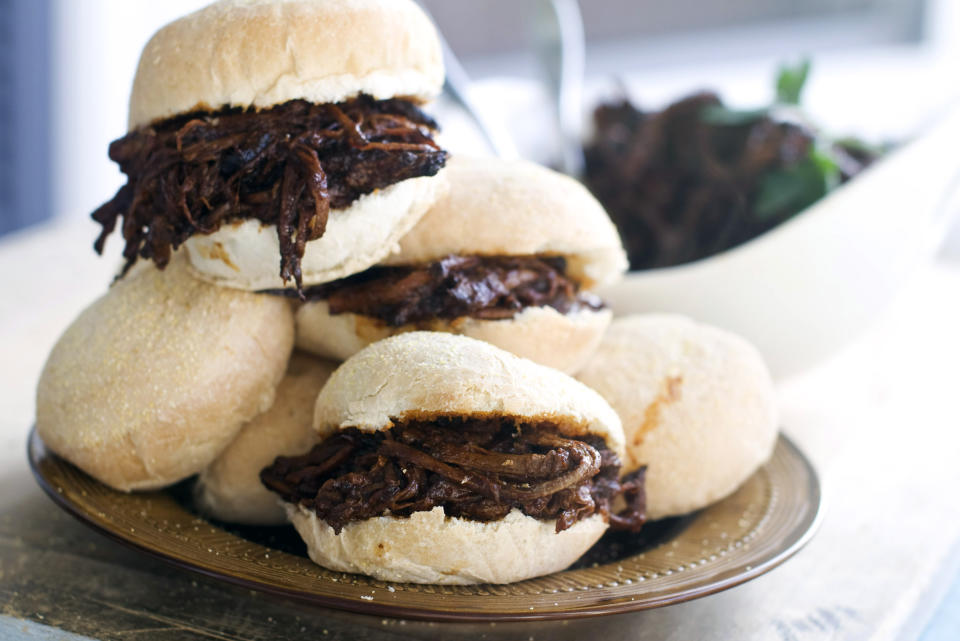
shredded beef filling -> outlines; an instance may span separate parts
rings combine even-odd
[[[263,484],[286,501],[307,507],[339,533],[347,523],[387,514],[403,516],[441,506],[446,515],[486,522],[503,518],[515,507],[533,518],[555,521],[557,533],[598,512],[608,519],[612,528],[638,531],[645,520],[644,469],[619,480],[620,460],[598,437],[569,438],[559,435],[551,425],[520,425],[501,419],[440,418],[430,422],[412,422],[374,433],[363,433],[353,427],[336,433],[301,457],[280,457],[260,474]],[[622,494],[627,507],[618,514],[611,514],[611,503]]]
[[[803,171],[816,137],[806,128],[759,113],[731,122],[713,122],[704,117],[705,110],[724,106],[716,95],[705,91],[676,102],[662,111],[644,112],[626,101],[600,105],[594,112],[595,140],[585,147],[585,184],[603,205],[618,228],[633,271],[687,263],[739,245],[784,222],[810,204],[803,198],[812,186],[799,182],[799,175],[814,180]],[[846,181],[872,162],[871,154],[837,142],[831,151],[840,162],[840,181]],[[779,204],[768,202],[765,209],[760,209],[760,197],[767,180],[778,175],[790,177],[789,183],[778,187]]]
[[[305,290],[306,300],[327,300],[331,314],[354,313],[376,318],[391,326],[468,316],[480,319],[494,320],[511,318],[527,307],[549,306],[565,314],[580,308],[601,309],[604,305],[598,297],[578,290],[578,285],[565,275],[565,259],[558,257],[491,257],[451,255],[430,264],[408,267],[375,267],[350,277]]]
[[[299,99],[262,111],[230,109],[178,116],[132,132],[110,144],[109,154],[129,180],[114,197],[91,215],[103,227],[94,247],[99,253],[121,217],[127,270],[140,257],[153,260],[162,269],[168,262],[172,251],[195,233],[210,234],[227,221],[251,218],[278,227],[280,276],[286,281],[292,278],[302,288],[300,261],[307,242],[323,236],[330,208],[345,208],[360,196],[409,178],[435,175],[445,163],[446,153],[431,139],[437,124],[410,102],[398,99],[379,100],[364,96],[341,103],[316,105]]]

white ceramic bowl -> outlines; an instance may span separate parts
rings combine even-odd
[[[600,292],[618,315],[642,312],[677,312],[740,333],[759,347],[777,378],[808,368],[835,351],[866,328],[893,297],[914,270],[932,258],[958,205],[960,111],[951,114],[917,138],[789,221],[751,241],[726,252],[685,265],[630,273],[623,281]]]

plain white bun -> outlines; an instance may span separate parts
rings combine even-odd
[[[296,343],[299,348],[324,357],[345,360],[369,344],[390,336],[417,330],[426,330],[458,334],[487,342],[516,355],[570,374],[579,370],[595,350],[612,318],[612,311],[586,308],[563,314],[550,307],[529,307],[511,319],[487,320],[463,317],[452,320],[439,319],[432,322],[393,327],[375,318],[351,313],[330,314],[326,300],[303,304],[296,313]]]
[[[612,283],[622,276],[628,265],[617,230],[598,201],[576,180],[530,162],[454,155],[448,162],[446,172],[450,188],[423,217],[414,229],[401,239],[399,250],[389,256],[385,263],[403,265],[428,263],[449,255],[524,256],[530,255],[563,256],[567,261],[566,274],[587,289]]]
[[[647,514],[652,519],[688,513],[710,504],[732,493],[770,457],[778,434],[778,415],[774,386],[767,367],[756,349],[737,335],[675,315],[640,315],[614,319],[597,352],[577,377],[608,400],[622,420],[627,442],[624,472],[646,464]]]
[[[406,420],[425,420],[441,416],[502,416],[521,422],[549,422],[556,425],[559,433],[572,436],[597,435],[605,439],[609,448],[619,455],[623,454],[623,433],[618,416],[597,393],[563,373],[518,357],[482,341],[446,333],[418,331],[402,334],[371,344],[346,361],[331,377],[317,398],[313,426],[324,439],[341,428],[355,427],[365,432],[387,429]]]
[[[260,481],[260,471],[269,465],[279,456],[295,456],[309,451],[318,441],[318,436],[312,428],[313,408],[318,393],[335,368],[336,364],[295,352],[291,358],[285,375],[277,387],[275,400],[271,408],[247,423],[224,451],[200,475],[194,491],[197,503],[204,513],[222,521],[253,525],[278,525],[286,522],[285,512],[276,495],[265,488]]]
[[[427,209],[446,188],[444,170],[435,176],[407,179],[360,197],[345,209],[331,210],[324,236],[307,243],[301,265],[304,287],[345,277],[373,266],[397,246],[398,240],[411,229]],[[295,286],[293,281],[284,282],[280,277],[280,250],[276,227],[253,219],[247,219],[226,223],[213,234],[194,234],[184,244],[192,265],[198,277],[218,285],[246,290],[276,289]]]
[[[163,272],[150,264],[135,270],[82,312],[59,339],[47,361],[37,388],[37,431],[48,448],[107,485],[120,490],[153,489],[169,485],[201,471],[231,442],[244,423],[270,407],[293,345],[293,316],[287,300],[211,286],[192,277],[181,254],[176,254]]]
[[[408,517],[382,516],[347,524],[339,534],[309,510],[287,504],[288,517],[306,543],[310,558],[316,563],[332,570],[364,574],[385,581],[442,584],[510,583],[563,570],[574,562],[602,536],[608,526],[599,514],[583,519],[557,534],[554,521],[543,521],[532,518],[515,509],[499,521],[481,522],[446,516],[442,507],[414,513]]]
[[[141,54],[130,99],[129,130],[169,117],[198,110],[216,110],[226,106],[263,108],[302,98],[317,104],[343,101],[362,93],[381,99],[401,96],[424,102],[440,93],[444,76],[441,48],[433,23],[412,0],[221,0],[163,27],[152,37]]]

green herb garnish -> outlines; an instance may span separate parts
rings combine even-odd
[[[802,161],[784,169],[773,170],[764,175],[760,182],[753,210],[758,219],[765,220],[782,217],[801,210],[825,195],[827,189],[823,174],[815,162],[809,157]]]
[[[753,209],[757,219],[766,220],[789,216],[806,208],[821,198],[840,183],[840,168],[829,152],[812,145],[807,157],[795,164],[782,169],[773,170],[764,175],[760,182]]]
[[[776,79],[776,96],[775,100],[776,104],[800,106],[802,92],[809,74],[811,64],[809,59],[804,58],[795,65],[784,64],[780,66]]]

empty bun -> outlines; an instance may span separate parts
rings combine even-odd
[[[555,424],[559,432],[571,436],[595,434],[605,439],[609,448],[619,455],[623,455],[623,432],[617,415],[598,394],[565,374],[516,356],[482,341],[456,335],[436,332],[410,332],[371,344],[344,363],[331,377],[317,399],[313,424],[323,439],[341,428],[355,427],[363,431],[389,429],[395,422],[426,419],[439,416],[503,416],[522,422],[549,422]]]
[[[301,98],[317,104],[339,102],[362,93],[378,98],[405,97],[425,101],[439,94],[444,78],[441,49],[434,24],[412,0],[221,0],[165,26],[153,36],[141,53],[130,102],[129,126],[131,130],[160,119],[198,110],[216,110],[223,107],[264,108]]]
[[[439,319],[433,322],[393,327],[374,318],[351,313],[330,314],[326,300],[303,304],[296,314],[296,343],[299,348],[324,357],[345,360],[369,344],[387,337],[420,329],[457,334],[485,341],[516,355],[570,374],[579,370],[596,349],[612,316],[609,310],[582,309],[565,315],[550,307],[529,307],[511,319],[487,320],[464,317],[453,320]]]
[[[450,254],[498,256],[547,255],[562,256],[568,260],[566,274],[586,288],[608,284],[620,278],[627,268],[626,256],[616,229],[599,202],[577,180],[529,162],[455,156],[448,162],[446,171],[450,189],[430,209],[411,232],[400,240],[400,249],[386,259],[385,263],[402,265],[429,263]]]
[[[42,373],[37,390],[37,432],[50,449],[104,483],[119,490],[151,489],[166,486],[201,471],[227,446],[245,422],[267,409],[273,401],[275,387],[282,376],[293,345],[293,316],[287,300],[215,287],[191,277],[183,257],[176,254],[164,272],[147,265],[127,276],[81,313],[55,344]]]
[[[245,425],[237,436],[212,464],[201,473],[195,489],[198,504],[205,513],[222,521],[254,525],[278,525],[286,522],[285,512],[276,495],[265,488],[260,481],[260,471],[271,464],[277,456],[295,456],[309,451],[318,441],[318,436],[312,427],[313,408],[318,393],[337,365],[299,353],[294,353],[290,360],[286,374],[277,387],[275,400],[270,409],[256,417]]]
[[[646,464],[647,514],[654,519],[695,511],[730,494],[770,457],[777,437],[778,417],[774,387],[766,365],[757,350],[743,339],[725,331],[673,315],[641,315],[614,319],[598,350],[577,378],[599,392],[614,408],[622,420],[627,442],[624,472]]]
[[[411,228],[446,187],[443,170],[436,176],[407,179],[358,198],[346,209],[331,210],[324,236],[306,243],[301,265],[304,286],[314,285],[345,277],[371,267],[397,246],[398,240]],[[280,277],[280,250],[276,227],[251,218],[225,223],[213,234],[194,234],[184,244],[197,277],[219,285],[246,290],[276,289],[294,286],[293,281],[284,282]]]
[[[310,558],[320,565],[334,570],[364,574],[386,581],[445,584],[508,583],[559,571],[566,568],[590,548],[603,534],[608,526],[599,514],[581,520],[560,533],[555,533],[555,521],[539,521],[515,509],[498,521],[482,522],[445,516],[443,508],[437,507],[430,511],[415,512],[408,517],[382,516],[346,524],[339,534],[309,510],[287,504],[289,518],[307,545]]]

